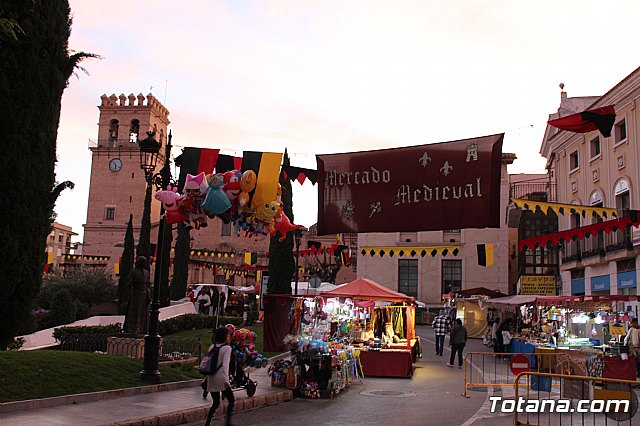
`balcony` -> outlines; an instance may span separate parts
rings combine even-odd
[[[510,189],[509,198],[516,198],[542,202],[555,202],[557,197],[556,190],[556,185],[552,183],[515,183],[510,185]]]
[[[572,241],[564,244],[562,251],[562,263],[579,262],[590,258],[599,257],[605,258],[608,256],[614,256],[618,255],[625,257],[625,250],[633,250],[631,231],[627,229],[612,232],[608,234],[603,234],[596,236],[592,236],[583,240]]]

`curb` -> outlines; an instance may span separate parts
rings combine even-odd
[[[199,386],[202,381],[201,379],[194,379],[185,381],[175,382],[145,386],[119,389],[97,392],[85,393],[47,398],[28,400],[4,403],[0,403],[0,414],[31,410],[35,409],[48,408],[63,405],[97,401],[138,395],[163,391],[183,389],[185,388]]]
[[[203,421],[206,417],[211,405],[203,405],[187,409],[173,412],[160,415],[128,420],[123,422],[111,423],[102,426],[164,426],[177,425]],[[236,413],[273,405],[288,401],[294,398],[292,390],[286,390],[240,399],[236,399],[235,403],[234,412]],[[220,409],[218,411],[218,415],[226,413],[227,403],[223,402]]]

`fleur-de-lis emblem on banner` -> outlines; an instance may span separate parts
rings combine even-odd
[[[445,161],[444,165],[440,168],[440,172],[444,175],[447,176],[453,169],[454,168],[450,165],[449,165],[448,161]]]
[[[432,160],[428,155],[426,151],[425,151],[421,158],[418,160],[420,164],[424,167],[426,167]]]

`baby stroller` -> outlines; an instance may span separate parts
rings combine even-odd
[[[255,394],[258,382],[250,379],[249,372],[253,370],[254,367],[246,366],[243,361],[237,357],[233,352],[232,354],[229,369],[229,373],[230,377],[229,382],[233,391],[242,390],[242,389],[246,390],[247,396],[250,397]]]

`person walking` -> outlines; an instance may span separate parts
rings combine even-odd
[[[224,291],[222,290],[221,289],[219,296],[219,308],[220,316],[224,316],[225,314],[225,304],[226,296]]]
[[[439,315],[435,317],[432,325],[434,329],[436,341],[436,356],[443,356],[443,353],[445,336],[449,331],[451,327],[451,322],[448,316],[446,315],[444,310],[440,310]]]
[[[214,287],[211,292],[210,299],[211,297],[211,315],[214,316],[217,314],[218,310],[219,298],[219,294],[216,288]]]
[[[637,319],[633,318],[631,322],[628,332],[624,340],[624,344],[629,347],[629,356],[635,355],[636,365],[636,373],[639,378],[640,376],[640,364],[638,363],[640,355],[640,325]]]
[[[198,310],[199,313],[205,315],[209,315],[210,308],[211,304],[211,299],[209,295],[209,291],[207,287],[203,287],[199,294],[197,298]]]
[[[447,364],[449,367],[453,367],[454,360],[456,352],[458,355],[458,365],[460,369],[462,369],[463,361],[463,350],[467,340],[467,330],[463,325],[461,319],[456,319],[454,325],[451,330],[450,337],[451,354],[449,363]]]
[[[213,343],[209,349],[209,353],[216,349],[218,350],[217,367],[215,374],[207,376],[206,385],[207,390],[211,395],[213,401],[208,413],[205,426],[210,426],[214,415],[221,402],[221,397],[227,400],[227,407],[225,425],[230,425],[235,402],[235,398],[229,382],[229,367],[232,351],[231,347],[227,344],[228,330],[226,327],[218,327],[213,337]]]

